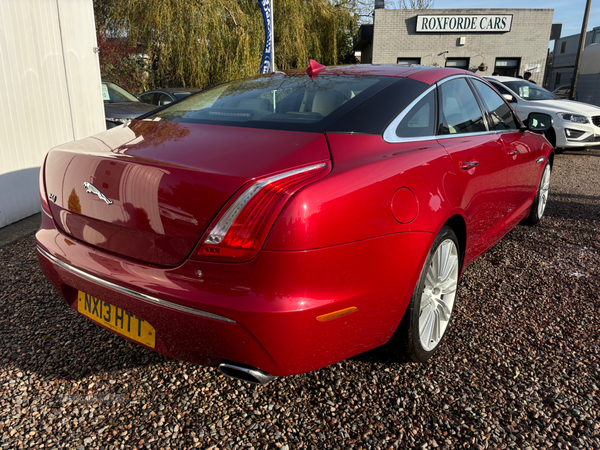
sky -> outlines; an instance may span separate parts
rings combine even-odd
[[[457,9],[462,8],[469,9],[490,8],[515,9],[519,8],[532,9],[554,9],[553,23],[563,23],[561,38],[575,34],[580,34],[586,5],[586,0],[547,0],[543,1],[535,0],[531,0],[528,2],[521,0],[488,0],[484,2],[480,0],[435,0],[434,5],[434,9]],[[595,27],[600,26],[600,0],[593,0],[590,11],[587,32]]]

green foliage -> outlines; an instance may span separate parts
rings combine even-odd
[[[129,91],[133,93],[140,93],[144,91],[155,87],[156,83],[152,73],[148,69],[147,60],[138,54],[136,47],[129,44],[125,39],[117,38],[107,38],[105,32],[101,32],[98,37],[99,55],[99,61],[101,70],[102,78],[115,82]]]
[[[123,37],[133,46],[140,45],[147,58],[150,73],[145,84],[204,88],[230,80],[257,74],[264,44],[264,32],[262,16],[258,2],[253,0],[94,0],[97,31],[112,37]],[[276,65],[277,69],[290,69],[306,66],[311,58],[327,65],[353,62],[352,41],[358,30],[358,16],[353,2],[335,4],[330,0],[276,0],[274,7],[274,36]],[[104,66],[102,76],[110,68]],[[128,64],[130,60],[124,59],[122,64]]]

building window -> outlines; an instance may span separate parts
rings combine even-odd
[[[494,72],[497,72],[499,75],[504,76],[517,77],[520,64],[520,58],[496,58],[495,63]]]
[[[461,69],[468,70],[469,64],[469,58],[447,58],[446,60],[445,67],[449,67]]]
[[[565,53],[566,47],[566,41],[563,41],[561,45],[561,49],[560,54]]]
[[[416,65],[420,65],[422,59],[418,58],[397,58],[397,65],[404,66]]]

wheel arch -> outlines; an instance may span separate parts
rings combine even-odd
[[[552,169],[554,169],[553,168],[555,153],[553,150],[552,152],[550,152],[548,156],[548,160]]]
[[[454,232],[459,242],[460,249],[460,271],[462,275],[462,269],[464,265],[464,260],[466,252],[467,236],[467,230],[466,223],[463,216],[459,214],[455,214],[448,219],[444,224],[444,226],[449,226]]]

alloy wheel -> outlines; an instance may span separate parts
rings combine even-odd
[[[550,177],[551,173],[550,166],[546,165],[540,184],[539,200],[538,205],[538,217],[541,218],[544,213],[548,198],[550,185]]]
[[[419,336],[421,345],[425,351],[431,351],[440,343],[450,321],[457,290],[459,271],[459,263],[458,250],[454,241],[446,238],[436,250],[427,271],[424,289],[421,297],[419,317]]]

